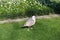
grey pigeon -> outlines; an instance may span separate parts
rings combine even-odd
[[[35,18],[36,20],[35,16],[32,16],[32,18],[29,18],[25,24],[24,25],[24,26],[29,28],[30,27],[34,25],[36,21]]]

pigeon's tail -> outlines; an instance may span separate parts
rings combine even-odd
[[[20,28],[28,28],[28,26],[23,26]]]

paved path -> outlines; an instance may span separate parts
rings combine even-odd
[[[23,18],[19,19],[20,18],[16,19],[11,19],[0,21],[0,24],[12,22],[17,22],[27,20],[29,18]],[[49,18],[60,17],[60,15],[56,14],[52,14],[54,15],[48,15],[40,16],[36,16],[37,19],[45,18]]]

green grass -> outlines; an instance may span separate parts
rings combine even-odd
[[[35,25],[32,27],[34,28],[29,30],[31,31],[27,31],[27,28],[23,28],[25,29],[21,28],[20,27],[26,22],[24,21],[25,22],[20,22],[10,23],[0,24],[0,40],[60,40],[60,18],[53,18],[51,19],[37,19],[37,21]]]

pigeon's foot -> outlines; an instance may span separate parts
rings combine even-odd
[[[27,31],[30,31],[28,28]]]
[[[32,27],[31,29],[33,29]]]

